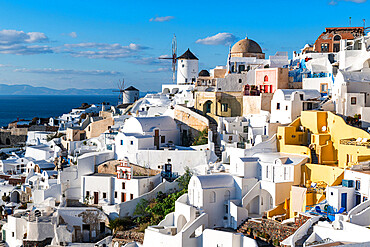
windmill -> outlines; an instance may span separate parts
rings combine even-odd
[[[172,60],[172,67],[173,79],[173,83],[176,83],[176,73],[177,57],[177,42],[175,34],[172,40],[172,57],[159,57],[159,59],[168,59]]]
[[[118,90],[112,90],[112,92],[119,92],[118,101],[118,105],[122,103],[123,97],[123,93],[125,92],[124,87],[124,77],[123,79],[118,81],[117,84],[117,86]]]

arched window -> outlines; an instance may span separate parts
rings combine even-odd
[[[264,82],[268,82],[269,79],[267,75],[265,75],[264,80]]]
[[[341,40],[341,36],[339,35],[334,36],[334,39],[332,40],[336,41],[340,41]]]
[[[210,194],[209,202],[211,203],[215,203],[216,201],[216,194],[213,190]]]

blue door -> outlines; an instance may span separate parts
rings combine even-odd
[[[345,208],[345,211],[347,211],[347,193],[342,193],[341,196],[341,207]]]

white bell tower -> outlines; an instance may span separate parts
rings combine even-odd
[[[196,80],[198,76],[199,64],[199,59],[188,49],[184,54],[177,58],[177,83],[178,85],[189,84],[195,84]]]

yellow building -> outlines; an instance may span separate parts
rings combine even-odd
[[[288,126],[278,128],[277,135],[278,151],[285,153],[300,154],[307,155],[310,159],[310,163],[303,165],[301,177],[301,187],[292,187],[289,208],[291,218],[301,211],[305,211],[308,206],[312,206],[325,199],[325,195],[324,190],[326,186],[340,185],[343,177],[344,169],[362,162],[370,160],[370,135],[366,132],[358,128],[347,125],[342,118],[330,112],[316,111],[303,111],[301,117],[298,118]],[[315,188],[311,188],[311,182],[318,184]]]
[[[195,103],[194,107],[205,115],[207,115],[213,118],[217,121],[217,116],[224,117],[230,117],[241,116],[243,111],[243,97],[241,92],[195,92]]]

